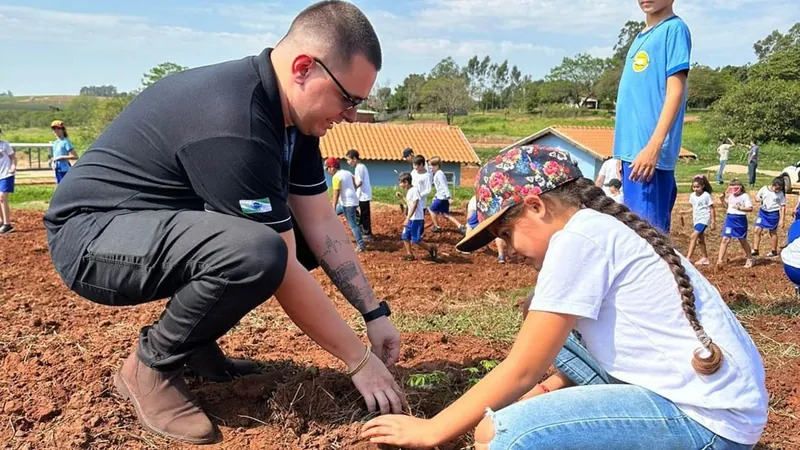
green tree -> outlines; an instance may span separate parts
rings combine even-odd
[[[611,59],[619,66],[623,66],[629,50],[634,40],[646,26],[645,21],[627,21],[623,26],[619,33],[617,42],[613,48],[614,54]]]
[[[800,81],[800,44],[772,54],[768,57],[755,65],[749,70],[749,77],[752,79],[766,80],[771,79],[778,79],[788,81]]]
[[[572,93],[572,86],[570,82],[564,81],[545,81],[539,85],[538,95],[541,104],[563,103],[570,100]]]
[[[759,61],[765,60],[772,55],[800,45],[800,22],[793,25],[785,35],[776,30],[763,39],[758,41],[754,45],[754,49]]]
[[[621,79],[622,67],[617,65],[613,65],[605,70],[598,80],[595,86],[595,94],[598,100],[602,104],[607,104],[616,102],[619,84]]]
[[[447,57],[436,64],[432,70],[430,71],[429,78],[433,79],[440,78],[449,78],[458,77],[463,74],[462,70],[452,57]]]
[[[387,99],[387,106],[390,111],[406,110],[408,119],[413,119],[413,114],[420,110],[422,93],[422,88],[425,84],[426,78],[424,74],[411,74],[407,76],[402,85],[396,87],[393,94]]]
[[[447,124],[450,125],[453,117],[457,112],[469,109],[474,101],[470,98],[465,77],[459,76],[446,78],[441,77],[431,79],[426,82],[423,88],[423,103],[428,110],[432,112],[443,113],[446,115]]]
[[[79,95],[84,96],[107,97],[114,97],[119,95],[118,91],[116,86],[110,85],[104,85],[102,86],[85,86],[80,89]]]
[[[163,78],[172,74],[181,72],[188,69],[188,67],[179,65],[171,62],[164,62],[154,67],[147,73],[143,74],[142,83],[144,88],[148,87]]]
[[[763,142],[775,140],[790,143],[800,143],[800,82],[776,79],[752,80],[746,83],[737,85],[712,106],[712,113],[706,121],[709,133],[715,136],[727,136],[735,140],[746,141],[752,139]]]
[[[748,78],[750,66],[748,65],[740,66],[736,66],[728,65],[721,68],[720,72],[729,76],[731,80],[735,82],[742,83],[746,82]]]
[[[565,57],[560,65],[552,69],[550,73],[546,78],[547,81],[558,81],[569,84],[570,93],[569,97],[576,105],[582,105],[583,100],[587,97],[595,95],[595,91],[596,85],[602,75],[610,65],[608,60],[596,57],[584,53],[576,55],[575,58]]]
[[[733,79],[720,71],[707,66],[701,65],[695,63],[692,67],[688,74],[687,105],[693,108],[706,108],[722,97],[733,84]]]

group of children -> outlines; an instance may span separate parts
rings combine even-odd
[[[752,267],[754,258],[758,256],[762,232],[767,231],[770,238],[771,250],[765,256],[769,258],[779,257],[777,229],[785,226],[786,196],[783,178],[777,177],[767,186],[762,187],[755,196],[759,209],[753,228],[754,237],[752,249],[747,239],[748,229],[747,214],[754,210],[754,204],[741,181],[733,179],[724,193],[719,198],[721,205],[727,210],[722,230],[722,239],[717,260],[718,265],[724,264],[728,246],[732,240],[738,240],[747,257],[745,267]],[[705,239],[706,230],[714,230],[716,221],[716,212],[712,196],[713,190],[709,181],[704,175],[696,175],[692,183],[692,193],[689,198],[691,209],[682,212],[692,212],[693,230],[686,258],[691,259],[696,248],[702,257],[694,263],[698,265],[710,265]]]
[[[13,232],[15,228],[11,223],[11,215],[9,201],[9,195],[14,193],[17,162],[15,152],[8,141],[0,139],[0,235]],[[54,171],[55,180],[58,185],[70,168],[70,161],[77,160],[78,156],[76,151],[69,139],[67,130],[63,121],[57,120],[51,123],[51,129],[56,138],[52,143],[52,153],[48,163]],[[2,137],[2,130],[0,130],[0,137]]]

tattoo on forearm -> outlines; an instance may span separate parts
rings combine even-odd
[[[362,313],[366,313],[366,300],[370,295],[370,290],[369,283],[363,270],[353,261],[347,261],[334,268],[326,261],[327,257],[332,254],[338,253],[338,247],[342,245],[348,245],[351,243],[331,239],[330,236],[326,237],[324,250],[319,260],[320,266],[351,305]]]

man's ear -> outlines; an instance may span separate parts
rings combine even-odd
[[[307,55],[298,55],[293,61],[291,66],[292,80],[298,84],[305,84],[305,83],[309,77],[312,68],[316,63],[313,58]]]

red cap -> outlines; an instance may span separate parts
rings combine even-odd
[[[338,168],[340,167],[340,163],[338,159],[333,157],[330,157],[325,160],[325,167],[329,167]]]

